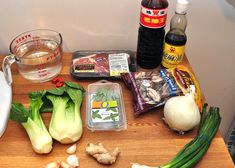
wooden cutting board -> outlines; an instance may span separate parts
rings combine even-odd
[[[99,168],[103,167],[124,168],[131,168],[131,163],[135,162],[151,166],[163,165],[172,159],[181,148],[195,136],[196,130],[189,132],[184,135],[180,135],[172,131],[166,126],[162,120],[163,115],[162,108],[159,108],[151,111],[138,117],[134,117],[132,105],[132,95],[122,81],[116,81],[122,86],[125,108],[127,119],[127,130],[118,132],[92,132],[87,129],[85,125],[85,98],[82,105],[81,113],[83,120],[83,126],[84,132],[82,137],[77,143],[77,154],[79,158],[80,168]],[[55,141],[54,140],[53,149],[51,153],[44,155],[36,154],[32,149],[28,136],[22,126],[18,123],[11,121],[9,121],[7,129],[0,141],[0,168],[42,168],[48,163],[57,160],[65,160],[68,156],[66,149],[71,145],[62,145]],[[234,165],[223,140],[220,133],[218,132],[206,154],[196,167],[201,168],[232,168]],[[28,98],[27,94],[32,91],[52,88],[55,86],[49,82],[41,83],[32,83],[22,78],[19,74],[14,64],[13,66],[12,72],[13,74],[13,101],[21,102],[26,105],[28,105]],[[120,148],[121,153],[116,163],[111,166],[104,166],[99,164],[92,158],[85,153],[85,148],[88,143],[94,143],[97,142],[101,142],[107,146],[107,148],[112,149],[116,146]],[[63,77],[65,80],[77,82],[82,85],[86,89],[88,84],[95,82],[91,80],[77,80],[72,78],[69,73],[72,54],[66,52],[63,56],[63,68],[60,77]],[[43,117],[47,126],[49,122],[51,114],[49,113],[44,113]],[[189,66],[187,59],[185,59],[184,64]],[[4,56],[0,56],[0,62],[1,64]]]

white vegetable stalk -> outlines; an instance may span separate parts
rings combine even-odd
[[[63,144],[67,144],[75,142],[81,138],[83,132],[82,119],[81,121],[80,110],[83,98],[83,92],[85,92],[81,89],[72,88],[68,86],[65,88],[66,92],[64,90],[60,88],[61,89],[59,93],[61,92],[65,92],[64,95],[57,95],[52,92],[46,96],[49,101],[51,101],[51,102],[53,106],[53,110],[52,115],[49,126],[49,132],[52,137],[53,138]],[[58,92],[59,88],[56,90],[54,90],[55,93]],[[77,87],[80,87],[80,85],[75,85]],[[71,84],[70,82],[70,86],[75,84]]]
[[[171,129],[172,127],[172,129],[180,132],[187,131],[192,129],[199,124],[201,118],[199,109],[194,99],[195,91],[195,86],[191,85],[190,86],[190,93],[189,93],[184,96],[178,96],[168,99],[164,107],[164,115],[166,123],[168,124]]]
[[[133,163],[131,168],[158,168],[156,167],[150,167],[145,165],[141,165],[137,163]]]
[[[23,126],[28,134],[29,137],[33,148],[35,152],[39,153],[40,154],[44,154],[49,153],[52,149],[52,144],[53,142],[51,137],[49,133],[44,128],[44,130],[40,127],[30,118],[27,119],[29,120],[25,123],[22,123]]]

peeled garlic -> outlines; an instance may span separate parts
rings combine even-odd
[[[53,162],[49,163],[44,167],[47,168],[60,168],[60,161],[55,161]]]
[[[62,161],[60,164],[61,168],[72,168],[68,165],[70,164],[65,163],[67,162]]]
[[[76,144],[75,144],[71,146],[65,151],[69,154],[74,154],[76,151]]]
[[[74,154],[69,156],[68,156],[66,160],[67,163],[70,167],[75,168],[79,166],[78,157]]]

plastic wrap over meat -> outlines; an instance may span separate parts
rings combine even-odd
[[[100,79],[98,78],[107,79],[120,79],[121,77],[120,73],[135,72],[136,70],[136,64],[134,54],[134,52],[127,50],[128,51],[122,50],[109,50],[105,51],[101,50],[102,51],[77,51],[73,53],[72,64],[70,70],[72,76],[79,79]]]
[[[75,72],[91,72],[98,73],[104,75],[109,75],[109,64],[108,55],[106,54],[94,54],[84,57],[78,58],[73,60],[74,63],[73,64]]]
[[[201,93],[199,85],[193,74],[186,67],[180,66],[181,67],[170,69],[162,69],[158,71],[150,72],[143,72],[123,73],[122,78],[133,94],[134,103],[134,111],[135,115],[140,115],[138,114],[144,113],[152,109],[160,106],[165,104],[166,100],[171,97],[187,93],[190,85],[196,85],[196,93],[198,98],[198,95],[201,102]]]

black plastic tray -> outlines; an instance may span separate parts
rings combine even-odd
[[[137,66],[136,61],[135,54],[133,51],[127,50],[96,50],[92,51],[84,50],[80,50],[82,51],[77,51],[72,54],[72,60],[70,68],[70,72],[71,76],[77,79],[119,79],[122,77],[118,76],[106,76],[108,75],[102,76],[102,74],[96,73],[75,73],[73,67],[73,61],[74,59],[90,55],[95,54],[103,54],[101,53],[107,54],[111,54],[126,53],[130,55],[130,59],[129,70],[131,72],[136,72],[137,70]]]

